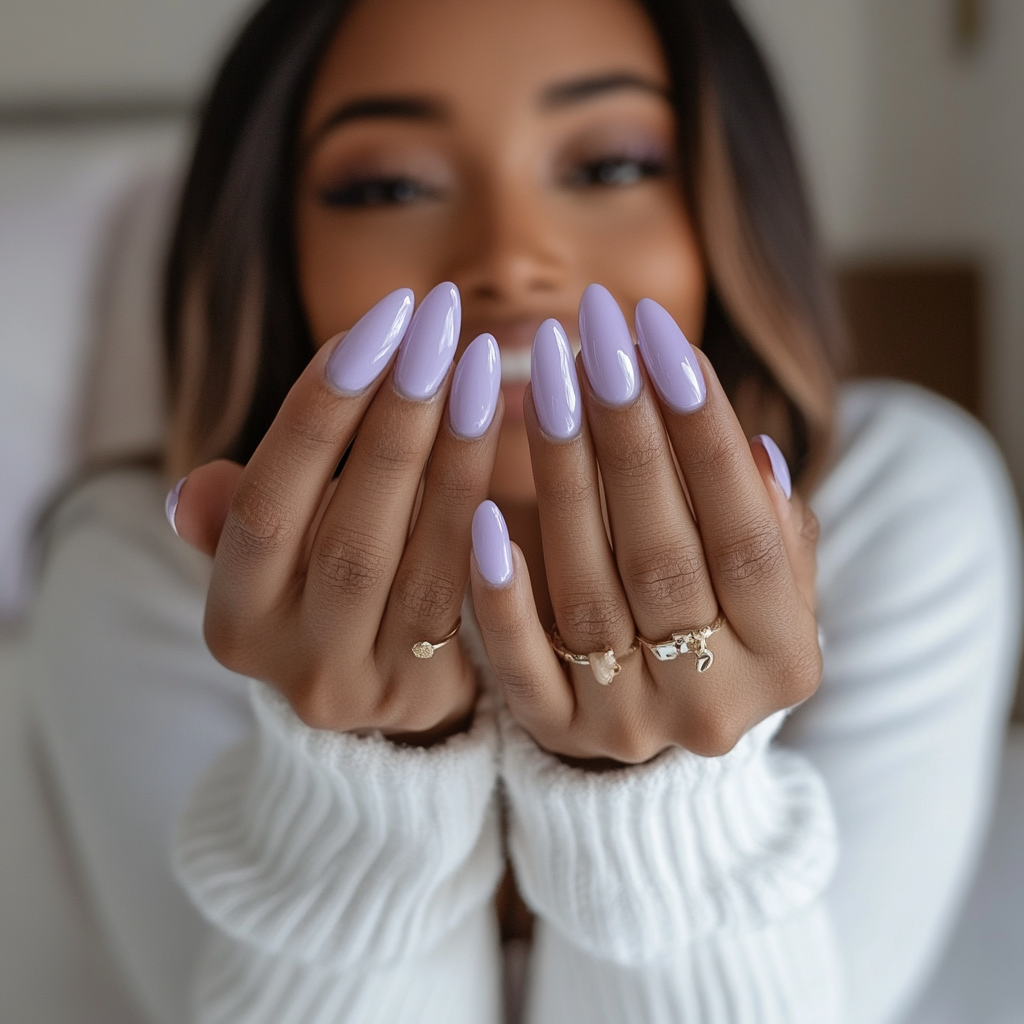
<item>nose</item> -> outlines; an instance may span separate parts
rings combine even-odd
[[[516,181],[493,181],[476,189],[468,201],[460,232],[460,244],[449,276],[460,288],[464,303],[491,310],[515,310],[547,307],[567,291],[572,279],[571,241],[545,206],[541,192],[519,177]]]

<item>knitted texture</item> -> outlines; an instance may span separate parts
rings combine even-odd
[[[430,749],[400,747],[379,736],[362,737],[312,729],[300,722],[280,695],[262,684],[252,683],[251,698],[258,725],[255,735],[220,758],[197,791],[179,826],[176,867],[179,878],[202,913],[222,932],[268,953],[281,953],[293,961],[329,963],[333,971],[357,965],[381,966],[425,953],[493,895],[503,864],[495,803],[497,736],[493,714],[481,706],[470,731]]]
[[[777,713],[753,729],[725,756],[707,759],[675,747],[644,765],[599,774],[571,768],[543,750],[503,711],[502,773],[512,810],[509,843],[520,889],[531,908],[582,950],[595,957],[629,966],[657,961],[703,937],[722,932],[739,933],[763,928],[800,912],[820,897],[836,864],[837,836],[827,794],[820,777],[801,756],[768,745],[785,716]]]

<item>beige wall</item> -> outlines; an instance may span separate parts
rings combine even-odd
[[[776,66],[804,153],[823,230],[837,256],[964,255],[977,257],[987,269],[989,317],[984,395],[987,418],[1006,453],[1020,491],[1024,495],[1024,4],[1019,0],[982,0],[985,28],[975,48],[965,52],[953,41],[953,0],[740,0]]]

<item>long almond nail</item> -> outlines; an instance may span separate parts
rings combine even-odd
[[[335,389],[346,395],[358,395],[373,383],[385,368],[406,333],[414,305],[414,295],[410,289],[402,288],[388,294],[363,315],[335,348],[326,365],[326,376]]]
[[[462,438],[473,439],[481,437],[491,424],[495,412],[501,381],[500,355],[497,342],[491,334],[481,334],[468,346],[455,369],[449,401],[449,420],[452,431]]]
[[[635,319],[638,341],[645,364],[662,400],[675,413],[692,413],[701,408],[706,400],[706,387],[703,375],[692,348],[683,333],[669,313],[655,301],[645,297],[637,305]]]
[[[444,282],[431,290],[417,309],[397,357],[394,380],[397,391],[407,398],[420,401],[429,399],[437,392],[447,373],[455,353],[461,327],[461,306],[458,288],[450,282]]]
[[[626,406],[636,398],[640,389],[640,379],[633,341],[626,322],[618,305],[609,291],[598,284],[590,284],[584,292],[579,308],[579,325],[584,365],[591,387],[601,401],[612,406]]]
[[[540,425],[545,434],[556,439],[564,440],[574,437],[579,431],[581,423],[581,407],[579,387],[572,350],[564,330],[556,319],[547,319],[537,330],[532,348],[531,375],[533,399]]]
[[[503,587],[511,580],[513,572],[513,563],[511,545],[506,523],[496,504],[488,499],[479,505],[474,514],[472,524],[472,537],[473,549],[479,571],[488,584],[494,587]]]

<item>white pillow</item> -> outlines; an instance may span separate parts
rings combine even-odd
[[[169,201],[183,156],[188,126],[166,122],[160,125],[115,129],[25,129],[0,132],[0,620],[11,619],[24,609],[30,561],[29,544],[37,515],[55,489],[88,456],[119,453],[158,440],[162,418],[155,310]]]

